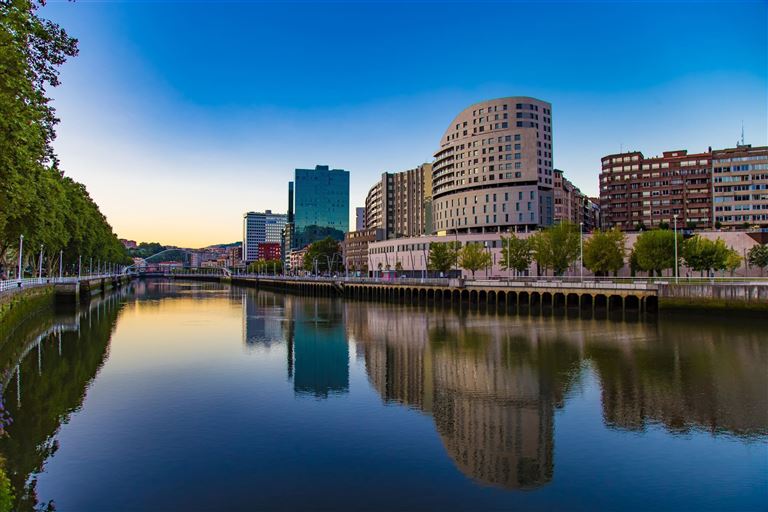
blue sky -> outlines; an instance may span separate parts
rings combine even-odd
[[[326,164],[351,171],[351,205],[362,205],[366,192],[382,172],[404,170],[430,160],[452,118],[471,103],[494,97],[528,95],[553,103],[554,162],[585,192],[596,195],[600,156],[633,148],[650,155],[681,147],[694,151],[735,145],[744,122],[747,144],[768,145],[768,2],[643,2],[433,2],[248,2],[79,1],[50,3],[41,11],[80,40],[81,54],[62,68],[63,85],[53,92],[61,123],[56,147],[66,173],[85,183],[121,237],[195,247],[240,239],[244,210],[286,211],[287,184],[294,168]]]

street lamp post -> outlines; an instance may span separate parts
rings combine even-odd
[[[42,243],[40,246],[39,264],[38,273],[38,279],[42,280],[42,265],[43,249],[44,245]]]
[[[675,273],[675,283],[678,283],[679,278],[678,261],[678,250],[677,227],[677,222],[678,214],[673,214],[674,232],[674,251],[675,267],[674,265]]]
[[[63,264],[63,250],[60,250],[59,267],[59,278],[60,280],[63,276],[62,270]]]
[[[81,276],[81,275],[82,255],[79,255],[78,262],[78,281],[80,280]]]
[[[18,263],[18,275],[17,275],[19,282],[20,282],[23,277],[22,262],[23,248],[23,244],[24,236],[22,233],[20,236],[19,248]]]
[[[583,254],[583,222],[579,222],[580,230],[580,279],[583,284],[583,271],[584,267]]]

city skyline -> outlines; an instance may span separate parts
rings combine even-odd
[[[61,125],[55,146],[66,174],[84,183],[120,237],[195,248],[239,239],[243,211],[287,211],[284,191],[294,169],[324,164],[350,171],[350,225],[354,225],[354,207],[363,204],[368,189],[382,172],[398,172],[432,160],[446,126],[466,106],[493,98],[526,95],[552,102],[554,135],[553,164],[587,195],[597,196],[601,156],[635,149],[650,157],[675,148],[695,152],[735,146],[743,122],[748,145],[766,144],[766,4],[759,2],[653,4],[557,3],[558,9],[521,2],[443,5],[438,13],[429,4],[301,4],[301,11],[269,2],[226,4],[218,8],[197,4],[109,3],[48,4],[41,12],[80,39],[80,55],[62,67],[62,86],[52,91]],[[431,37],[403,42],[396,35],[456,18],[458,9],[468,27],[496,18],[527,19],[513,39],[489,29],[474,39],[465,32],[454,38],[448,23]],[[196,40],[194,26],[206,26],[212,35],[203,42]],[[368,29],[363,22],[369,15],[388,21]],[[309,27],[325,28],[307,47]],[[217,186],[226,191],[224,200],[213,196]],[[471,60],[470,73],[455,63]],[[280,28],[290,21],[292,29],[283,34]],[[444,48],[441,37],[457,43]],[[570,23],[576,13],[580,24]]]

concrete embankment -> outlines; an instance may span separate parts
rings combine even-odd
[[[129,282],[132,278],[125,276],[113,276],[88,279],[84,279],[79,282],[62,282],[9,290],[0,294],[0,342],[6,338],[20,325],[30,318],[40,313],[53,310],[54,306],[63,306],[69,308],[77,308],[80,303],[88,302],[93,297],[106,292],[111,289],[120,287]]]
[[[505,286],[502,281],[495,287],[473,285],[471,281],[458,285],[452,282],[446,284],[394,282],[348,282],[328,280],[288,280],[249,276],[218,277],[209,275],[187,275],[174,278],[210,281],[305,295],[347,297],[386,302],[492,304],[515,306],[582,309],[637,310],[652,312],[658,309],[667,310],[684,309],[706,311],[732,311],[751,312],[761,315],[768,312],[768,282],[753,282],[683,283],[677,284],[657,283],[642,287],[642,283],[634,288],[626,285],[602,286],[587,281],[582,287],[574,283],[569,289],[531,285]]]
[[[768,313],[768,284],[742,283],[685,283],[681,284],[658,284],[659,309],[717,310],[750,311]]]
[[[17,291],[0,293],[0,342],[8,337],[13,330],[29,318],[45,311],[49,311],[53,309],[55,295],[54,290],[54,285],[49,285],[26,288]]]

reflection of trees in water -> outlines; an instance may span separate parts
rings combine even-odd
[[[141,303],[142,307],[159,307],[161,300],[177,298],[190,298],[203,300],[210,299],[220,299],[223,293],[229,293],[233,300],[239,301],[244,290],[239,288],[226,286],[217,282],[195,281],[186,281],[182,279],[160,278],[141,278],[132,283],[131,290],[135,298]]]
[[[554,408],[563,406],[565,395],[581,376],[582,360],[591,360],[599,377],[606,425],[640,429],[648,421],[663,423],[673,434],[693,427],[745,436],[766,434],[768,406],[765,390],[768,386],[768,345],[756,325],[702,326],[665,322],[659,325],[543,318],[525,319],[477,315],[461,316],[447,312],[389,306],[348,303],[346,325],[364,357],[370,381],[383,399],[431,413],[449,454],[464,473],[483,482],[511,488],[530,488],[551,481],[553,465]]]
[[[686,322],[660,324],[658,336],[641,343],[634,343],[620,350],[606,342],[589,344],[587,353],[600,377],[604,418],[609,426],[641,431],[649,423],[659,423],[672,432],[686,432],[694,428],[746,437],[768,434],[768,344],[758,325],[720,321],[716,323],[697,319],[697,326]]]
[[[6,460],[6,465],[16,499],[15,510],[33,510],[37,504],[35,475],[41,472],[47,459],[54,455],[58,448],[58,444],[54,437],[62,424],[67,422],[71,413],[79,409],[84,401],[86,390],[106,359],[110,337],[115,324],[119,308],[118,301],[107,299],[80,319],[80,332],[61,332],[60,354],[58,336],[53,334],[43,339],[39,344],[40,351],[36,348],[29,352],[19,364],[21,379],[17,382],[18,374],[13,377],[3,396],[13,420],[8,430],[8,436],[0,440],[0,452]],[[29,330],[23,335],[16,335],[5,343],[22,346],[35,337],[33,325],[44,324],[51,321],[52,316],[37,318],[35,322],[24,328]],[[6,367],[4,371],[15,371]]]

